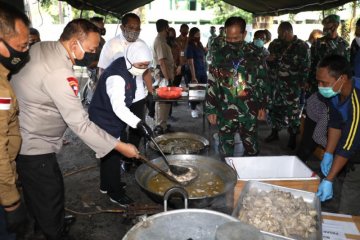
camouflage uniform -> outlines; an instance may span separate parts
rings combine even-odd
[[[206,104],[205,113],[209,115],[212,114],[217,114],[217,124],[219,128],[219,141],[220,143],[219,150],[223,157],[233,156],[234,150],[234,136],[236,131],[240,130],[240,134],[245,150],[245,155],[256,155],[259,151],[257,137],[257,128],[256,124],[258,111],[260,107],[264,107],[266,101],[266,97],[264,93],[267,70],[265,61],[261,49],[244,42],[238,43],[229,43],[223,41],[215,43],[217,48],[213,52],[213,59],[210,72],[213,77],[210,77],[208,81],[209,85],[206,95]]]
[[[318,91],[318,85],[316,79],[316,71],[317,65],[320,61],[322,59],[326,56],[333,54],[337,54],[345,57],[350,61],[350,55],[349,44],[343,38],[338,36],[334,39],[324,36],[325,37],[318,38],[311,47],[311,67],[308,82],[310,95],[311,94]],[[330,15],[323,20],[323,23],[332,22],[340,22],[339,16],[335,15]]]
[[[296,134],[300,125],[300,99],[301,89],[304,85],[308,77],[310,61],[308,44],[295,36],[291,42],[287,42],[277,39],[271,42],[268,49],[271,55],[275,55],[275,60],[270,62],[269,63],[272,94],[270,98],[269,111],[269,120],[273,129],[279,130],[288,126],[289,134]]]
[[[213,57],[216,51],[224,46],[226,42],[224,37],[222,36],[218,36],[214,38],[211,41],[210,47],[209,47],[207,55],[207,60],[211,62],[213,61]]]

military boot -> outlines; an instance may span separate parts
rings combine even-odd
[[[288,142],[287,147],[291,149],[291,150],[295,150],[296,148],[296,134],[292,133],[290,133]]]
[[[267,137],[265,138],[265,142],[269,143],[276,140],[279,140],[278,131],[277,129],[273,128],[271,134]]]

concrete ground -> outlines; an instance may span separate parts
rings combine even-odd
[[[137,216],[147,213],[152,214],[163,211],[163,205],[153,202],[139,187],[134,178],[134,168],[128,173],[123,173],[123,179],[127,184],[127,192],[136,202],[136,207],[127,212],[115,204],[110,202],[107,196],[99,193],[99,162],[95,157],[95,153],[70,131],[67,131],[66,138],[70,143],[64,146],[58,155],[58,159],[64,175],[66,202],[66,207],[69,214],[73,214],[77,216],[77,220],[72,227],[70,232],[73,239],[80,240],[108,240],[121,239],[125,234],[137,221]],[[202,131],[202,118],[195,119],[191,118],[190,109],[187,103],[182,102],[173,108],[172,120],[168,120],[173,131],[192,132],[203,136],[210,140],[211,146],[203,154],[218,158],[214,151],[212,135],[217,129],[206,124],[205,132]],[[280,131],[280,140],[272,143],[264,143],[264,138],[270,134],[270,128],[264,123],[259,123],[259,137],[261,149],[260,155],[293,155],[296,153],[286,147],[288,138],[286,130]],[[139,150],[150,159],[158,157],[158,153],[142,145]],[[36,238],[32,235],[30,228],[27,239],[42,239]],[[149,125],[153,125],[153,120],[147,116],[147,121]]]

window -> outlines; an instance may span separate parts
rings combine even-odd
[[[196,11],[196,4],[197,6],[196,2],[197,4],[196,0],[189,0],[189,10],[192,11]]]
[[[175,0],[176,2],[176,10],[189,10],[188,7],[188,0]]]

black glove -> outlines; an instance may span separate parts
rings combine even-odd
[[[152,118],[154,118],[155,114],[155,102],[153,98],[153,95],[150,93],[149,92],[146,98],[146,105],[148,109],[148,115]]]
[[[153,133],[151,129],[145,122],[141,121],[137,124],[137,128],[143,136],[149,140],[153,137]]]
[[[19,228],[25,224],[27,220],[27,216],[26,211],[22,203],[20,203],[19,207],[18,207],[14,210],[9,212],[5,210],[5,215],[7,226],[7,230],[10,232],[16,232]]]

